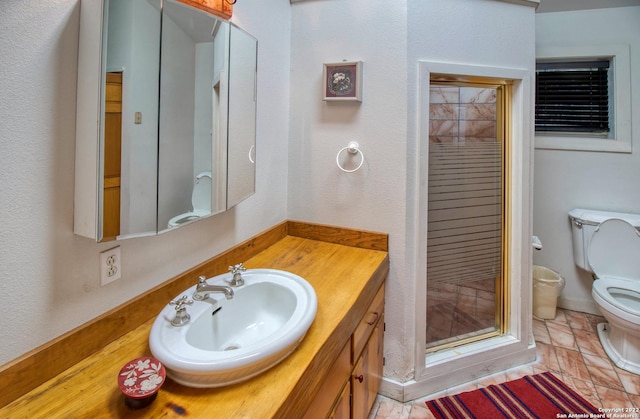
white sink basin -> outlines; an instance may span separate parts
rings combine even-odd
[[[186,306],[191,319],[185,326],[172,326],[171,321],[176,315],[175,305],[167,305],[157,317],[152,327],[149,339],[150,349],[154,356],[164,364],[168,376],[178,383],[192,387],[219,387],[244,381],[272,367],[289,355],[302,340],[315,317],[317,308],[317,300],[315,292],[309,283],[297,275],[284,271],[269,269],[251,269],[241,274],[246,284],[233,288],[235,296],[227,301],[222,293],[211,293],[209,298]],[[209,285],[225,285],[232,279],[232,274],[225,274],[206,280]],[[195,285],[175,298],[185,295],[192,300]]]

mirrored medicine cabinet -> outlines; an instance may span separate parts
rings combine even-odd
[[[175,0],[82,0],[78,65],[76,139],[76,175],[74,213],[74,233],[101,241],[160,234],[229,209],[255,192],[255,164],[257,41],[251,35],[229,22]]]

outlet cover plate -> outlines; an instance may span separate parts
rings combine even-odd
[[[121,278],[121,253],[120,246],[118,246],[100,253],[100,271],[101,285],[103,286]]]

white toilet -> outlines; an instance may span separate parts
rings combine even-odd
[[[200,172],[196,177],[194,187],[192,193],[192,211],[180,214],[171,218],[168,223],[168,227],[172,228],[211,214],[211,202],[212,180],[212,175],[210,171]]]
[[[574,259],[577,266],[595,274],[596,279],[592,287],[592,295],[600,311],[608,322],[599,324],[597,328],[599,337],[605,352],[618,367],[640,375],[640,231],[640,215],[576,209],[569,212],[572,224]]]

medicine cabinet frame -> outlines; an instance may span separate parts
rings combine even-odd
[[[74,216],[74,234],[102,241],[160,234],[175,229],[166,227],[166,221],[159,221],[159,196],[158,183],[161,178],[159,153],[161,149],[159,133],[156,148],[148,153],[156,153],[155,185],[150,185],[155,191],[155,206],[153,215],[155,228],[136,234],[126,234],[115,237],[103,237],[104,145],[103,132],[106,56],[106,42],[103,38],[107,1],[81,0],[77,92]],[[217,210],[213,208],[210,214],[200,219],[228,210],[255,192],[256,83],[257,73],[257,40],[231,23],[210,14],[211,19],[227,25],[227,35],[226,67],[220,73],[219,81],[222,98],[219,109],[226,121],[220,129],[222,141],[214,142],[213,148],[223,153],[213,157],[212,165],[223,171],[219,181],[224,183],[224,187],[212,190],[212,199],[220,201],[222,206]],[[241,63],[229,53],[229,49],[233,46],[235,33],[243,33],[235,38],[249,45],[249,54],[243,54]],[[225,95],[234,85],[241,86],[242,99],[235,100]],[[240,122],[229,121],[231,113],[246,112],[247,117]],[[241,191],[236,191],[229,186],[229,182],[243,182]],[[191,8],[179,1],[171,0],[172,4],[182,7]],[[242,127],[242,132],[235,133],[230,132],[233,127]],[[242,76],[227,77],[233,70]],[[233,165],[235,172],[229,173],[228,168]],[[233,67],[245,65],[249,62],[249,68]],[[159,105],[158,118],[162,115]],[[204,14],[200,9],[192,9]],[[239,82],[239,77],[247,77]]]

